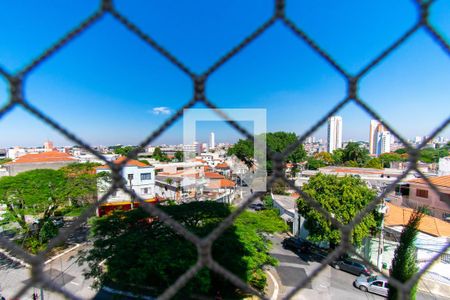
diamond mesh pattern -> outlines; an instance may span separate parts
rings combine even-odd
[[[160,220],[198,247],[198,261],[161,295],[159,299],[168,299],[175,295],[202,267],[207,267],[225,278],[241,289],[264,299],[264,295],[252,288],[224,267],[215,262],[211,254],[211,245],[247,206],[261,194],[255,193],[245,200],[244,204],[236,210],[205,238],[200,238],[189,231],[158,208],[147,204],[131,190],[127,186],[120,174],[121,170],[128,160],[157,138],[178,119],[182,116],[184,110],[200,102],[212,109],[235,129],[248,138],[253,139],[253,135],[240,126],[216,106],[206,97],[205,88],[209,76],[242,51],[258,37],[277,22],[281,23],[296,35],[300,41],[306,44],[347,81],[347,96],[338,103],[316,123],[307,130],[294,144],[289,146],[283,153],[268,153],[269,158],[273,160],[275,168],[273,176],[268,180],[269,185],[279,177],[303,196],[307,203],[316,209],[336,227],[340,229],[342,234],[342,243],[308,277],[298,283],[286,298],[290,298],[299,290],[303,288],[336,257],[345,252],[352,252],[357,255],[349,240],[352,228],[360,222],[365,215],[374,209],[387,193],[393,190],[396,184],[410,172],[417,172],[436,193],[441,194],[437,187],[432,184],[417,167],[419,150],[424,146],[450,123],[450,117],[442,122],[419,147],[415,148],[388,124],[368,105],[359,97],[358,86],[361,79],[377,65],[384,60],[420,29],[424,30],[450,59],[450,44],[438,32],[429,21],[429,10],[435,1],[412,1],[417,10],[418,17],[415,24],[355,75],[349,74],[332,56],[285,15],[285,0],[274,0],[274,8],[272,16],[227,53],[222,56],[205,71],[199,74],[194,73],[176,57],[117,10],[111,0],[103,0],[96,11],[77,26],[57,41],[20,71],[10,74],[0,66],[0,74],[9,82],[9,102],[0,109],[0,119],[10,112],[13,107],[20,106],[33,115],[72,141],[102,160],[112,169],[113,183],[109,191],[95,204],[74,222],[71,227],[63,230],[49,243],[46,250],[34,256],[30,254],[6,238],[0,237],[0,246],[10,251],[31,265],[31,281],[19,291],[13,299],[19,298],[32,286],[39,285],[59,293],[69,299],[78,299],[77,297],[53,282],[43,273],[43,264],[47,253],[60,242],[65,240],[81,224],[94,214],[96,208],[103,202],[117,189],[122,189],[134,199],[140,202],[142,207],[153,216],[158,216]],[[36,108],[24,96],[23,88],[28,75],[41,65],[52,58],[58,51],[67,46],[82,33],[88,30],[107,14],[111,15],[114,19],[177,67],[193,81],[194,89],[192,97],[189,101],[139,144],[137,148],[119,166],[109,162],[96,150],[58,123]],[[400,140],[407,150],[410,158],[410,166],[401,177],[387,187],[385,191],[368,205],[348,225],[342,225],[315,201],[288,180],[282,172],[282,158],[290,153],[310,135],[326,122],[327,118],[345,107],[349,102],[353,102],[372,117],[382,122],[394,136]],[[407,282],[403,284],[391,278],[390,283],[398,288],[402,298],[408,298],[409,289],[442,253],[450,247],[450,243],[426,267]],[[373,269],[380,271],[373,265]]]

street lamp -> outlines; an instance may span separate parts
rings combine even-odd
[[[383,252],[384,236],[384,219],[385,215],[387,212],[387,204],[386,206],[384,198],[382,202],[379,206],[378,204],[378,214],[379,212],[382,216],[381,224],[380,228],[381,228],[380,232],[379,243],[378,251],[377,266],[380,271],[382,268],[382,256]]]
[[[133,174],[128,174],[128,177],[127,175],[130,185],[130,190],[132,190],[132,186]],[[134,200],[132,196],[129,197],[131,198],[130,201],[131,199],[130,204],[130,208],[133,209],[134,209]]]

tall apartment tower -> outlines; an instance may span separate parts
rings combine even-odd
[[[377,156],[381,154],[390,152],[391,134],[379,121],[375,120],[371,120],[370,124],[369,143],[369,148],[370,154]]]
[[[327,149],[329,153],[331,153],[337,149],[342,148],[342,117],[338,116],[333,116],[329,118],[328,119],[328,135],[327,133],[328,147]]]
[[[214,132],[211,132],[210,135],[210,148],[213,149],[215,148],[215,136]]]
[[[376,131],[379,124],[380,126],[380,122],[377,120],[371,120],[370,123],[369,142],[369,152],[371,155],[375,155],[376,153]]]

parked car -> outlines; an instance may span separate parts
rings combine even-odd
[[[358,261],[348,257],[342,257],[332,262],[331,264],[335,269],[340,270],[346,271],[355,275],[364,275],[368,276],[372,274],[371,273],[370,271],[365,265]]]
[[[253,203],[249,205],[249,208],[254,209],[256,211],[265,210],[266,208],[263,203]]]
[[[387,279],[380,275],[376,276],[369,276],[359,275],[361,276],[357,277],[354,283],[355,287],[356,287],[365,292],[370,292],[378,294],[384,296],[388,296],[388,283]]]
[[[301,253],[306,253],[311,252],[312,246],[312,244],[307,241],[292,237],[288,237],[290,238],[287,238],[282,241],[282,245],[284,249],[289,249],[294,251],[298,251]]]

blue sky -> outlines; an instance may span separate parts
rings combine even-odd
[[[136,144],[165,121],[167,117],[189,100],[192,94],[192,83],[188,77],[128,31],[110,16],[106,16],[78,38],[32,72],[26,83],[26,99],[91,145]],[[264,34],[211,76],[207,84],[207,95],[217,106],[225,108],[267,108],[267,127],[269,131],[285,130],[302,134],[346,94],[345,81],[329,65],[281,24],[277,23]],[[115,1],[118,9],[195,72],[202,72],[269,17],[272,12],[273,0],[174,1]],[[423,31],[419,31],[387,59],[370,72],[361,82],[360,96],[405,137],[428,134],[448,116],[450,111],[450,58]],[[351,73],[356,73],[411,26],[416,21],[416,11],[410,0],[384,1],[316,1],[287,1],[288,16]],[[11,73],[20,70],[45,49],[96,9],[98,1],[10,1],[0,2],[0,65]],[[59,145],[71,144],[58,133],[21,109],[16,109],[0,120],[0,147],[40,145],[47,138]],[[345,139],[367,140],[370,117],[353,103],[338,113],[343,117]],[[450,1],[440,0],[433,6],[431,21],[446,39],[450,41]],[[221,122],[199,122],[199,140],[206,141],[208,131],[216,131],[216,142],[233,142],[240,136]],[[180,120],[153,143],[178,143],[182,141],[182,121]],[[0,76],[0,106],[7,101],[7,85]],[[314,135],[324,138],[326,129],[324,125]],[[450,138],[450,129],[442,134]]]

